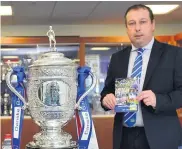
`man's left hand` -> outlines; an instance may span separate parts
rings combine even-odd
[[[143,99],[144,104],[148,106],[152,106],[154,109],[156,106],[156,97],[154,93],[150,90],[145,90],[147,91],[142,91],[137,97],[136,99],[139,101],[142,101]]]

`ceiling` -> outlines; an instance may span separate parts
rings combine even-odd
[[[156,22],[159,24],[173,24],[182,23],[182,1],[176,1],[172,2],[166,1],[153,1],[155,2],[149,1],[111,1],[55,1],[2,1],[1,4],[3,6],[7,5],[11,5],[13,10],[13,16],[1,16],[1,25],[47,25],[54,24],[121,24],[124,22],[123,17],[126,10],[129,6],[136,4],[179,4],[180,6],[178,9],[166,15],[161,15],[155,16]]]

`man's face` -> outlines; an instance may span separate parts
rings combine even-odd
[[[148,10],[147,9],[139,8],[141,9],[134,10],[130,10],[127,15],[126,18],[127,33],[130,39],[132,44],[136,47],[139,48],[147,45],[151,40],[153,36],[153,33],[155,29],[155,21],[151,22]]]

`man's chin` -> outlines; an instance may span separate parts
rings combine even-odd
[[[136,48],[140,48],[143,47],[143,42],[138,40],[139,41],[135,41],[134,45]]]

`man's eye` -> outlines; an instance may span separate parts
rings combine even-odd
[[[146,21],[142,21],[139,23],[143,24],[147,22]]]
[[[127,24],[131,26],[135,24],[134,22],[129,22],[131,23]]]

